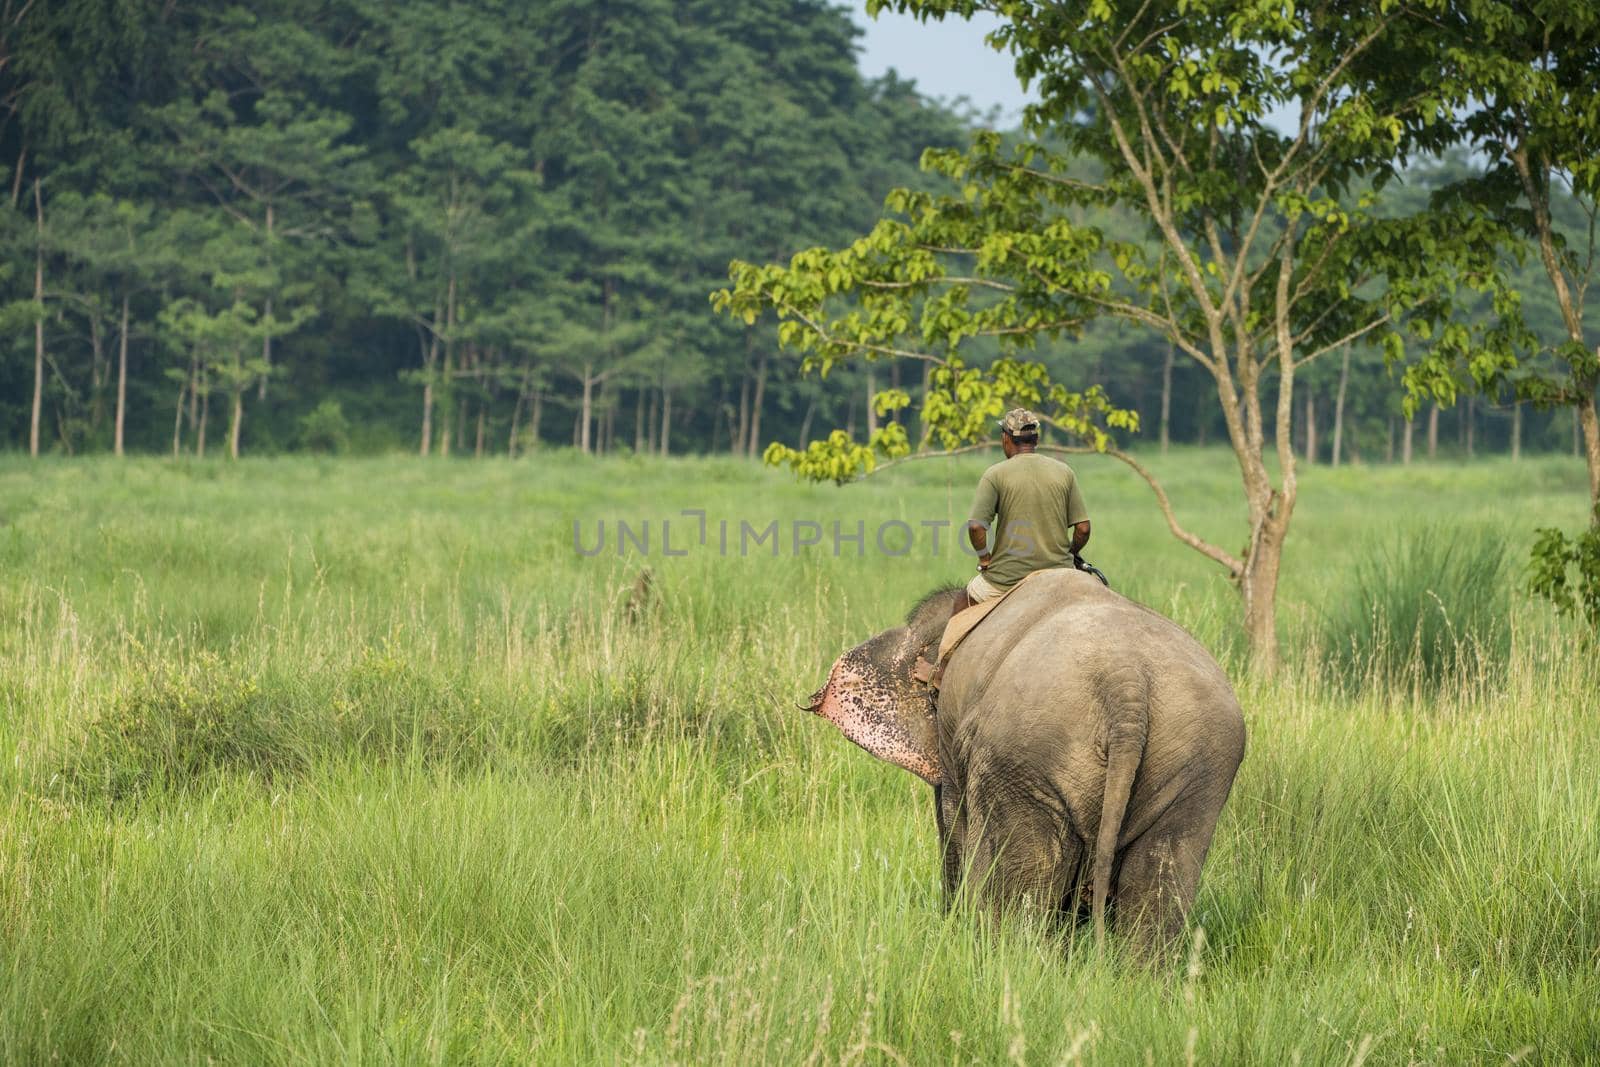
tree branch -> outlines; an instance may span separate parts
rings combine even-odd
[[[1390,312],[1385,314],[1369,323],[1295,361],[1293,365],[1297,368],[1303,366],[1319,356],[1348,344],[1387,323],[1391,318]],[[1296,344],[1304,335],[1295,339]]]
[[[1164,488],[1151,471],[1130,454],[1113,447],[1102,452],[1087,446],[1067,446],[1040,444],[1036,451],[1072,455],[1105,455],[1126,464],[1146,482],[1153,492],[1169,530],[1175,538],[1227,569],[1232,579],[1236,580],[1243,574],[1244,564],[1231,554],[1184,528],[1178,521],[1170,500]],[[910,454],[880,465],[862,475],[862,480],[904,463],[931,459],[948,458],[998,447],[996,442],[983,442],[945,451],[924,451]]]

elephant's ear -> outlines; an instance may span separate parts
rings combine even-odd
[[[847,738],[877,758],[908,770],[933,785],[941,784],[942,774],[936,750],[932,703],[913,688],[913,679],[890,678],[875,663],[848,653],[835,663],[826,684],[811,697],[810,710],[837,726]]]

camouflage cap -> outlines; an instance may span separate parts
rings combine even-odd
[[[1002,430],[1014,436],[1037,433],[1039,426],[1039,420],[1032,412],[1024,408],[1015,408],[1006,413],[999,424]]]

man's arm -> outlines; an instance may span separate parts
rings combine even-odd
[[[980,479],[967,525],[969,542],[978,554],[979,570],[986,570],[991,561],[992,554],[987,544],[987,524],[997,517],[998,493],[987,471]]]
[[[1067,494],[1066,511],[1067,522],[1073,525],[1073,534],[1071,548],[1072,555],[1076,558],[1089,541],[1091,529],[1087,510],[1081,489],[1074,473],[1070,478]]]
[[[1091,532],[1091,525],[1089,520],[1085,519],[1074,526],[1072,545],[1072,551],[1074,555],[1079,554],[1089,541]]]
[[[969,542],[977,553],[980,571],[988,568],[993,555],[987,550],[987,531],[984,524],[975,520],[969,520],[967,527]]]

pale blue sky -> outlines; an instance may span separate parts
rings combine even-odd
[[[965,94],[981,112],[998,105],[1003,111],[1002,125],[1014,125],[1029,97],[1024,95],[1012,70],[1010,57],[989,47],[982,39],[1000,20],[986,14],[967,21],[955,18],[923,24],[908,16],[883,13],[875,20],[868,17],[859,1],[853,5],[857,22],[865,29],[860,65],[864,74],[874,78],[892,67],[902,76],[914,80],[923,94],[952,100]]]
[[[866,16],[862,0],[849,0],[856,22],[864,29],[859,67],[866,76],[876,77],[892,67],[902,76],[914,80],[924,95],[952,100],[965,94],[982,113],[995,106],[1002,108],[1000,128],[1018,125],[1022,106],[1038,97],[1022,90],[1014,74],[1010,57],[987,46],[983,37],[1002,20],[992,15],[979,14],[969,21],[957,18],[920,23],[912,17],[885,12],[875,20]],[[1291,130],[1295,116],[1281,109],[1269,115],[1268,121],[1282,130]]]

